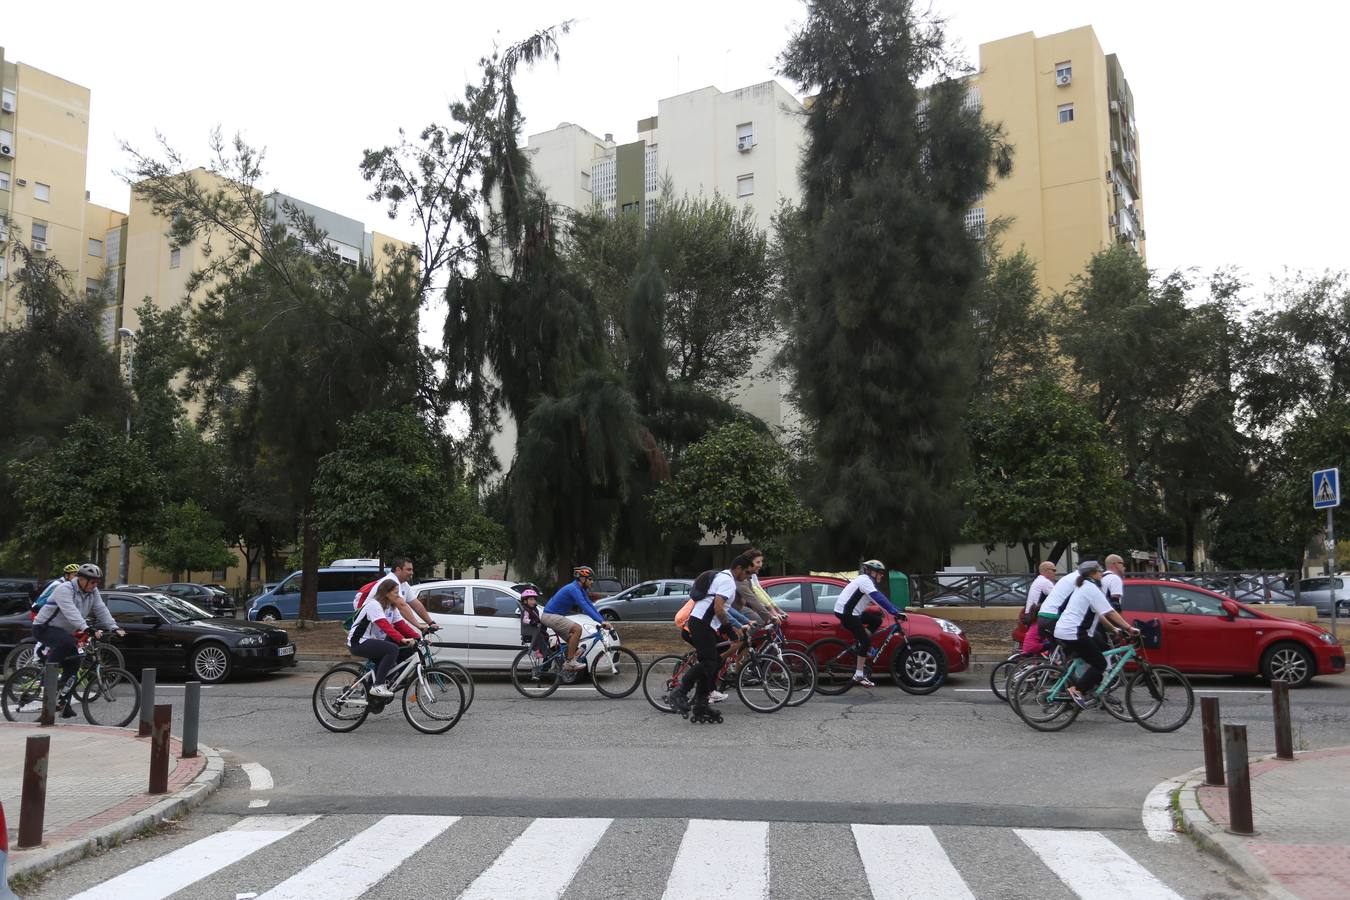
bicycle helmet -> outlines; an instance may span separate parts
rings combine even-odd
[[[79,566],[76,571],[77,576],[83,578],[101,580],[103,575],[100,567],[95,564],[87,563]]]
[[[537,598],[540,596],[538,591],[533,588],[527,588],[523,589],[520,595],[521,599],[532,598]]]
[[[1090,575],[1096,572],[1102,571],[1102,567],[1100,563],[1094,560],[1082,561],[1076,571],[1081,575]]]
[[[71,563],[66,565],[63,569],[63,573],[67,575],[74,574],[80,569],[78,564]]]
[[[885,564],[879,560],[873,559],[867,561],[862,564],[861,568],[862,574],[871,571],[884,573],[887,570]]]
[[[575,566],[572,572],[574,579],[589,578],[594,578],[594,573],[591,567],[583,565]]]

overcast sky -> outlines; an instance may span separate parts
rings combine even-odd
[[[28,63],[92,89],[89,183],[93,201],[125,211],[129,192],[113,172],[125,167],[118,140],[149,148],[158,129],[192,161],[205,162],[208,132],[216,124],[268,149],[265,184],[399,236],[411,236],[406,224],[388,222],[356,172],[362,149],[394,142],[399,126],[414,131],[431,120],[444,121],[446,101],[460,95],[485,51],[566,17],[577,20],[556,67],[551,62],[519,80],[527,135],[567,121],[632,141],[637,119],[656,113],[657,99],[712,84],[725,91],[775,77],[775,58],[805,11],[797,0],[692,0],[659,6],[626,0],[500,0],[494,3],[363,2],[194,4],[134,1],[128,4],[7,4],[0,39],[8,60]],[[1272,4],[1188,2],[1032,2],[1028,0],[945,0],[934,7],[950,19],[949,33],[974,63],[980,43],[1029,30],[1041,35],[1092,24],[1105,53],[1118,53],[1136,98],[1150,266],[1160,269],[1238,265],[1258,287],[1285,268],[1317,270],[1345,267],[1343,209],[1348,193],[1339,176],[1350,132],[1344,108],[1332,102],[1332,86],[1340,84],[1349,15],[1340,4],[1295,0]]]

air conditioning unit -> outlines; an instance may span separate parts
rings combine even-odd
[[[1118,100],[1111,100],[1110,103],[1110,110],[1113,112],[1119,112],[1120,104]]]
[[[1117,219],[1116,215],[1112,214],[1108,216],[1108,226],[1115,226],[1117,223]]]
[[[748,152],[754,145],[753,136],[747,135],[739,136],[737,140],[737,149],[741,152]]]
[[[1056,76],[1056,86],[1066,86],[1070,84],[1072,80],[1071,74],[1060,74]]]
[[[31,250],[34,252],[47,252],[47,245],[45,241],[41,240],[31,240]]]
[[[7,144],[0,144],[0,156],[10,157],[14,157],[14,152],[11,146]]]
[[[5,99],[0,102],[0,110],[11,113],[15,112],[15,104],[13,100]]]
[[[1112,153],[1119,153],[1120,149],[1118,140],[1111,140],[1111,149]]]

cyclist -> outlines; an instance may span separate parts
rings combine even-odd
[[[746,578],[737,582],[737,594],[732,606],[753,621],[765,623],[786,619],[786,615],[781,612],[759,585],[757,574],[764,566],[764,552],[755,548],[745,550],[742,555],[752,560]]]
[[[747,579],[752,561],[742,554],[733,559],[729,567],[717,573],[713,578],[706,595],[695,603],[687,620],[688,640],[696,649],[699,663],[686,671],[679,685],[670,695],[670,703],[675,710],[695,722],[722,722],[721,714],[709,708],[709,696],[716,686],[717,675],[722,661],[718,648],[720,634],[726,621],[726,611],[731,600],[736,594],[736,582]],[[691,709],[688,693],[691,688],[695,688],[695,698]]]
[[[1038,574],[1029,587],[1024,609],[1012,634],[1014,641],[1024,641],[1027,632],[1035,623],[1042,602],[1054,588],[1055,564],[1047,560],[1039,563]]]
[[[552,630],[567,643],[565,670],[580,670],[586,667],[585,660],[576,659],[582,626],[567,617],[574,607],[580,608],[582,612],[598,623],[598,627],[613,630],[596,609],[590,599],[589,591],[594,579],[594,572],[589,566],[579,565],[573,568],[573,580],[558,590],[545,605],[540,617],[544,625]]]
[[[539,592],[534,586],[526,586],[520,591],[521,609],[522,642],[526,636],[530,636],[530,645],[536,662],[542,660],[548,649],[547,631],[542,625],[541,617],[542,609],[538,606]]]
[[[61,577],[50,582],[32,603],[30,611],[35,618],[37,612],[47,601],[53,592],[59,585],[70,581],[75,578],[79,565],[72,563],[65,566]]]
[[[1065,604],[1075,589],[1078,571],[1069,572],[1057,580],[1053,589],[1042,600],[1035,624],[1045,645],[1053,645],[1055,625]]]
[[[399,660],[406,657],[403,650],[410,649],[419,634],[403,620],[391,620],[389,613],[394,610],[394,599],[398,594],[400,583],[396,580],[382,580],[365,598],[348,633],[348,644],[354,654],[377,661],[373,683],[368,692],[373,697],[383,700],[391,699],[393,694],[386,683],[390,672]]]
[[[1069,689],[1070,696],[1081,709],[1088,709],[1094,704],[1086,695],[1097,687],[1107,666],[1107,662],[1097,642],[1089,634],[1089,629],[1098,616],[1116,628],[1138,635],[1138,630],[1129,624],[1113,609],[1100,588],[1102,577],[1102,567],[1097,561],[1085,561],[1078,566],[1074,581],[1075,589],[1055,623],[1054,636],[1070,653],[1084,661],[1086,668]]]
[[[871,645],[871,638],[881,626],[884,617],[880,613],[868,608],[874,602],[901,621],[906,618],[877,587],[873,576],[880,576],[886,572],[886,567],[881,561],[873,559],[863,563],[859,574],[839,594],[834,610],[836,616],[855,639],[856,670],[853,679],[854,683],[868,688],[876,686],[867,676],[864,669],[867,660],[874,656],[875,650]]]
[[[105,629],[113,631],[119,636],[125,636],[125,632],[119,628],[98,591],[103,572],[98,565],[86,563],[77,567],[74,580],[60,583],[34,618],[33,633],[37,642],[48,647],[47,661],[62,664],[58,685],[58,706],[64,719],[76,715],[70,707],[70,694],[74,688],[73,676],[79,667],[76,634],[89,630],[87,618],[92,614],[100,627],[91,632],[97,640]]]
[[[390,621],[395,623],[406,620],[423,632],[434,632],[440,628],[432,619],[422,602],[413,596],[409,582],[414,573],[413,561],[405,557],[395,557],[390,562],[390,571],[377,581],[366,596],[371,596],[381,592],[382,586],[391,582],[397,585],[398,591],[392,598],[392,608],[387,614]]]

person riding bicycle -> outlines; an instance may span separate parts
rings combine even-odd
[[[706,595],[696,601],[685,624],[688,632],[687,639],[697,650],[698,663],[687,670],[676,689],[671,692],[669,699],[674,710],[696,722],[722,722],[721,714],[709,708],[709,698],[716,685],[717,677],[722,661],[718,646],[726,620],[726,611],[731,600],[736,595],[736,583],[747,578],[752,561],[743,554],[734,558],[728,568],[720,571],[713,578]],[[688,695],[691,688],[696,692],[692,707]]]
[[[884,563],[874,559],[863,563],[859,574],[839,594],[834,610],[836,616],[855,639],[856,670],[853,679],[854,683],[868,688],[876,686],[867,676],[864,669],[866,662],[875,652],[871,645],[871,638],[881,626],[884,617],[880,613],[868,608],[873,602],[902,621],[907,617],[877,588],[873,575],[880,577],[887,571]]]
[[[544,625],[553,631],[567,643],[565,670],[578,670],[586,668],[585,660],[576,659],[582,630],[579,624],[567,617],[576,606],[601,627],[613,631],[612,627],[595,608],[588,593],[594,579],[594,572],[589,566],[579,565],[573,568],[573,580],[558,590],[545,605],[540,617]]]
[[[1074,583],[1076,588],[1055,622],[1054,635],[1070,653],[1083,661],[1087,667],[1069,689],[1069,695],[1080,708],[1087,709],[1093,705],[1086,695],[1095,689],[1107,667],[1107,662],[1100,647],[1089,633],[1090,627],[1098,615],[1114,627],[1138,635],[1138,630],[1129,624],[1114,610],[1101,590],[1102,568],[1097,561],[1085,561],[1078,566]]]
[[[353,654],[377,661],[374,676],[374,682],[368,691],[370,696],[385,701],[394,695],[386,683],[390,672],[401,658],[407,658],[403,648],[411,648],[420,634],[402,620],[391,620],[389,613],[394,610],[394,598],[398,593],[400,584],[395,580],[383,580],[363,601],[348,633],[348,644]]]
[[[751,566],[745,579],[737,582],[737,594],[730,606],[757,624],[786,620],[786,614],[781,612],[759,585],[757,576],[764,564],[764,552],[752,547],[742,554],[751,560]]]
[[[74,717],[69,694],[74,688],[73,676],[79,667],[77,634],[91,630],[87,619],[92,613],[99,627],[92,630],[93,638],[99,638],[104,630],[114,631],[118,636],[124,636],[103,600],[99,591],[102,572],[98,565],[86,563],[77,567],[74,579],[59,584],[33,620],[34,640],[48,648],[47,662],[62,664],[57,693],[62,718]]]
[[[1036,627],[1044,643],[1051,646],[1054,642],[1054,635],[1055,626],[1063,608],[1075,590],[1078,572],[1074,569],[1057,580],[1052,590],[1045,596],[1040,605],[1036,621]]]
[[[1012,640],[1023,643],[1027,633],[1035,624],[1042,603],[1053,589],[1055,585],[1056,568],[1054,563],[1047,560],[1040,563],[1038,567],[1038,574],[1029,587],[1023,611],[1012,634]]]
[[[387,615],[391,622],[396,623],[405,620],[423,632],[434,632],[441,628],[432,619],[424,604],[411,593],[410,581],[414,573],[414,567],[411,559],[404,557],[396,557],[390,560],[390,571],[377,580],[366,596],[370,597],[380,592],[383,586],[392,582],[398,589],[396,594],[391,596],[392,606]]]
[[[542,608],[538,606],[539,592],[533,585],[522,588],[520,596],[521,606],[522,643],[529,636],[531,649],[535,655],[535,660],[540,661],[546,656],[548,649],[547,631],[542,622]]]
[[[30,607],[30,612],[33,618],[39,609],[49,600],[51,595],[58,586],[74,579],[79,567],[78,564],[73,563],[65,565],[61,577],[52,580],[36,598]]]

